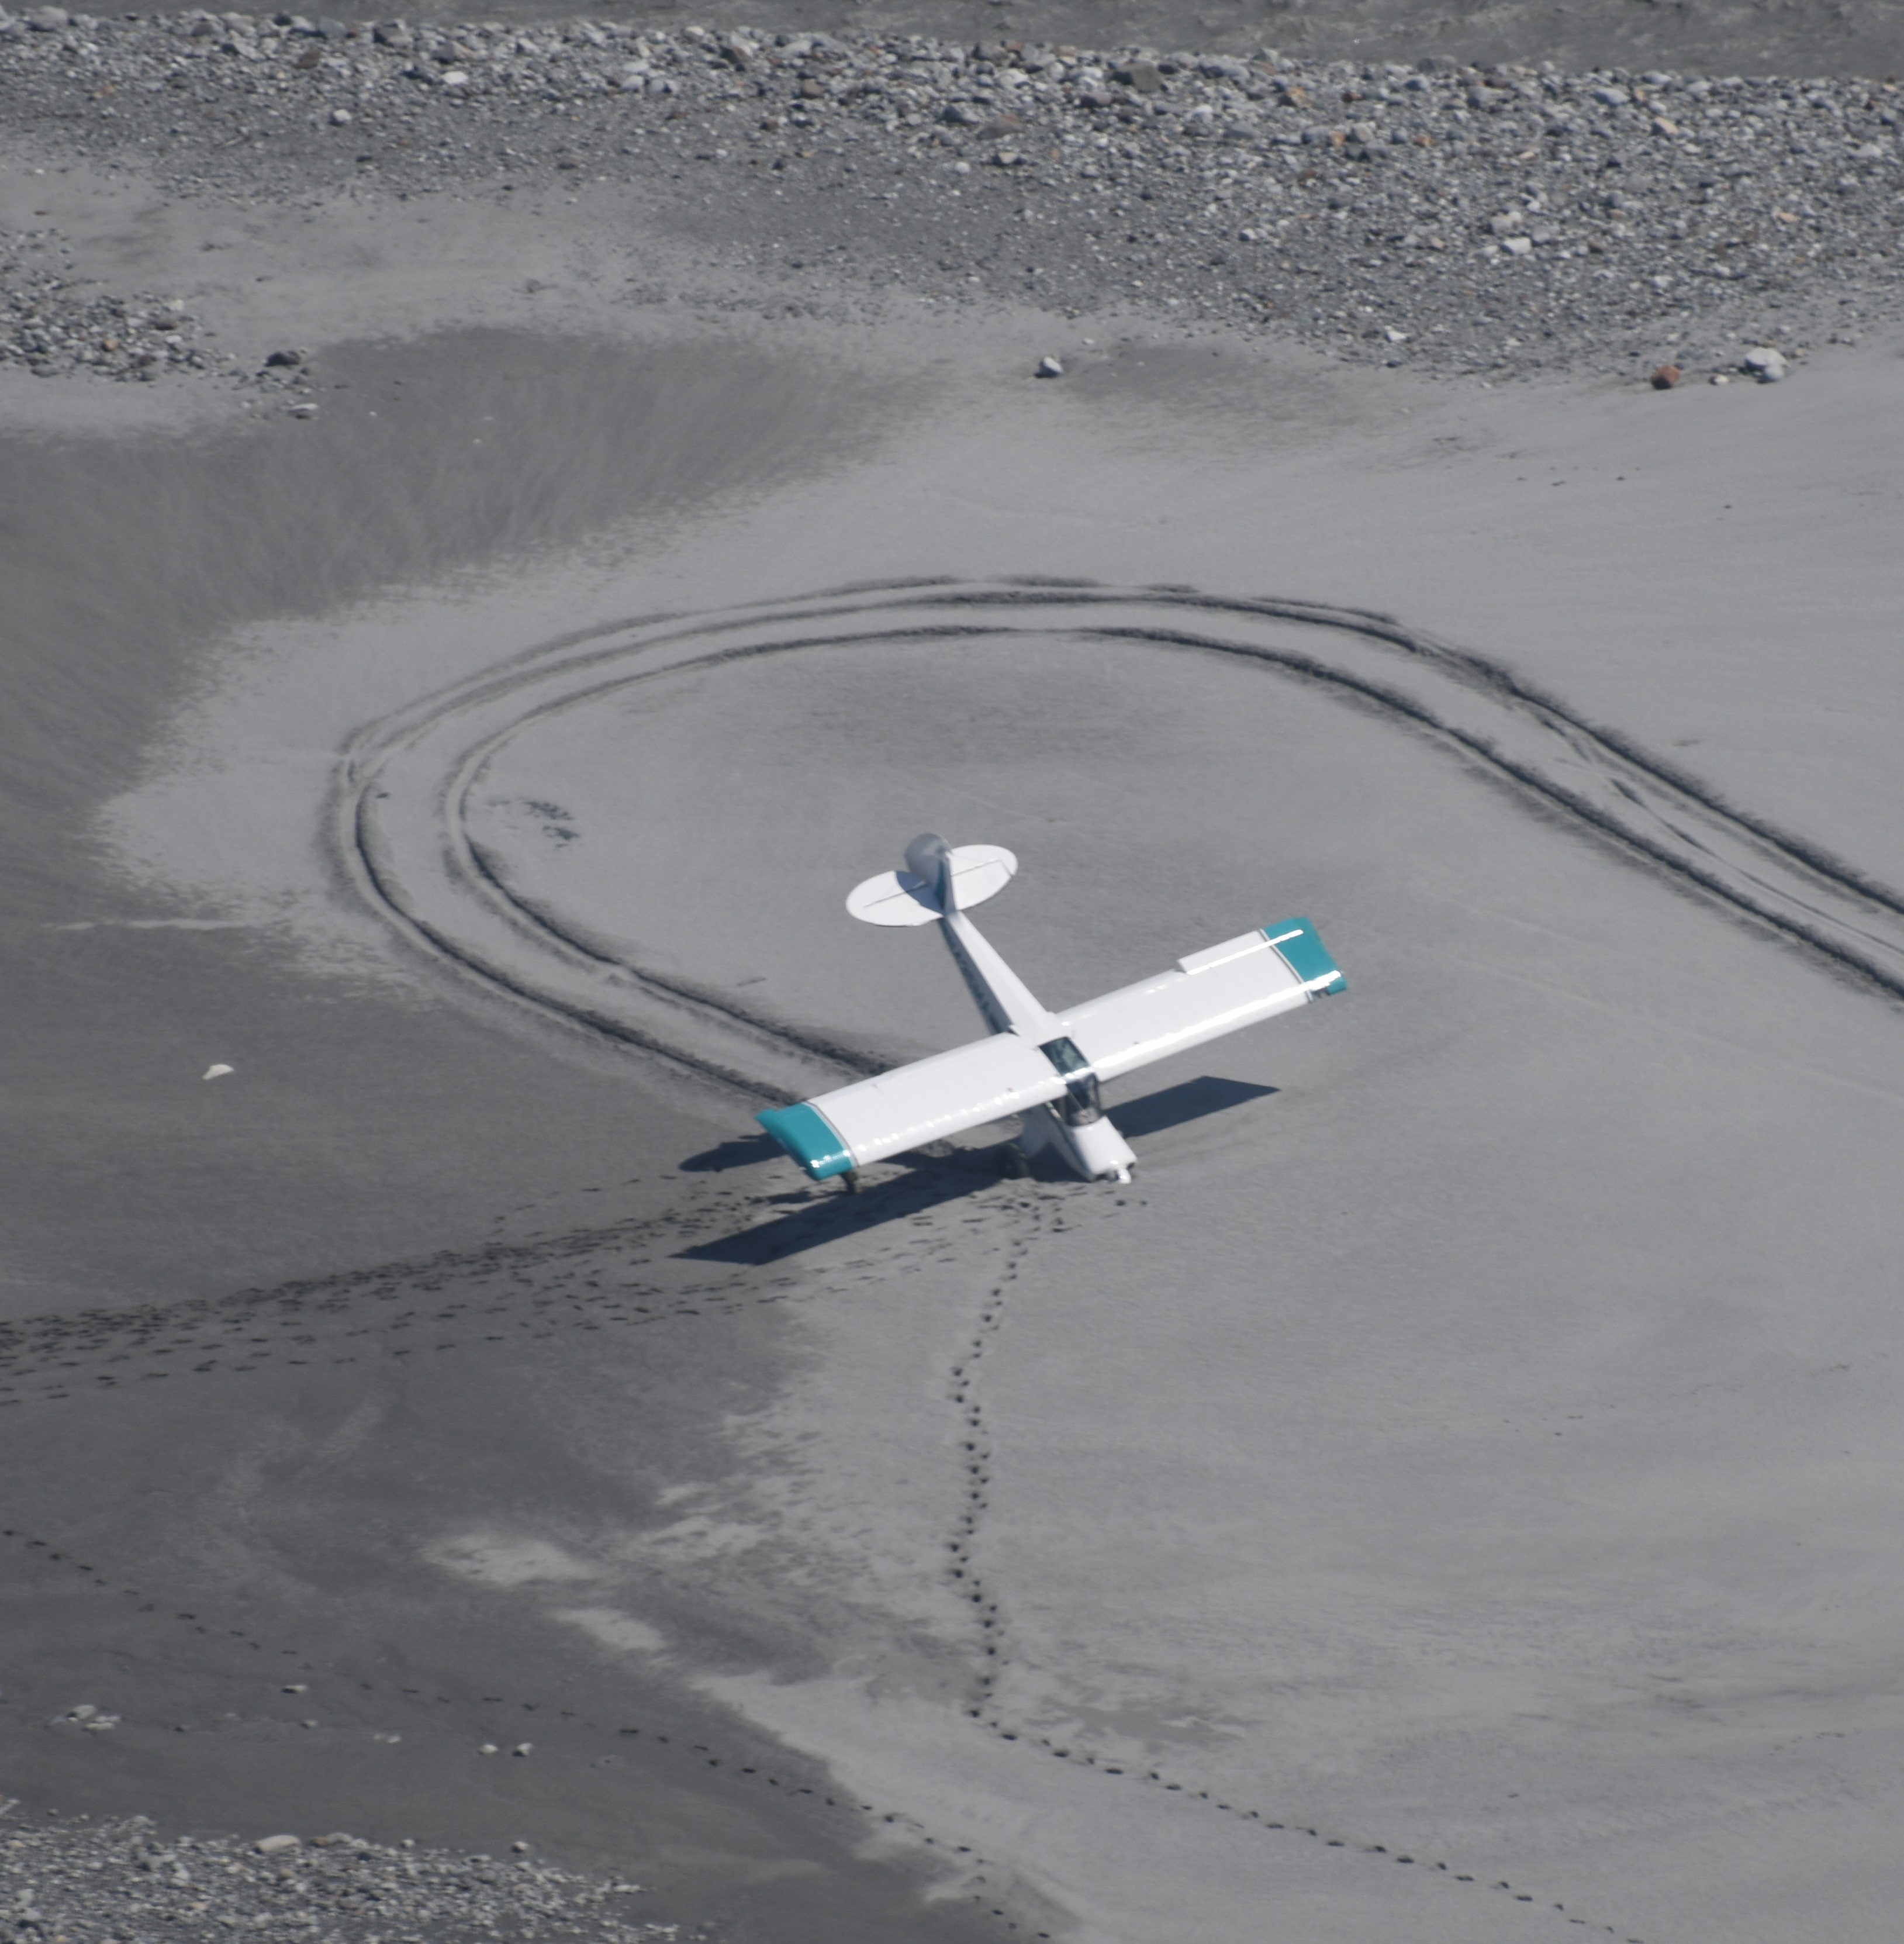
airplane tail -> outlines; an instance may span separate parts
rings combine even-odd
[[[930,924],[950,911],[970,909],[1002,890],[1017,870],[1017,860],[1009,850],[989,845],[950,846],[935,834],[926,833],[914,839],[906,849],[905,870],[882,873],[857,885],[846,900],[849,913],[865,921],[887,927]]]
[[[938,835],[927,832],[913,839],[905,852],[906,872],[918,881],[924,892],[942,913],[958,908],[957,884],[951,847]]]

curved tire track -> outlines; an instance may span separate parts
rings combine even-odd
[[[1007,638],[1031,648],[1041,637],[1096,638],[1228,658],[1256,670],[1311,682],[1367,706],[1506,785],[1529,811],[1563,820],[1657,875],[1773,932],[1825,967],[1891,999],[1904,999],[1904,896],[1803,838],[1777,829],[1617,731],[1598,725],[1496,663],[1364,611],[1276,598],[1224,598],[1180,587],[1126,589],[1041,580],[881,583],[706,614],[631,620],[540,646],[369,726],[349,746],[338,784],[334,835],[346,870],[363,896],[412,943],[448,967],[598,1040],[641,1051],[749,1097],[808,1094],[876,1069],[879,1061],[848,1037],[804,1029],[657,967],[612,956],[514,891],[470,834],[470,798],[489,761],[524,728],[663,675],[822,647],[884,651]]]

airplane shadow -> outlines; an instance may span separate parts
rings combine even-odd
[[[1206,1075],[1108,1108],[1111,1118],[1127,1137],[1140,1139],[1275,1094],[1278,1088]]]
[[[768,1266],[826,1244],[859,1235],[965,1197],[999,1180],[1001,1149],[963,1149],[944,1155],[916,1155],[906,1159],[905,1173],[871,1184],[856,1195],[838,1189],[820,1190],[788,1213],[748,1229],[677,1251],[676,1259],[754,1266]],[[780,1152],[770,1140],[767,1147],[775,1155]]]
[[[681,1171],[689,1173],[721,1172],[772,1160],[784,1151],[764,1133],[732,1139],[681,1161],[678,1164]]]
[[[857,1194],[820,1190],[782,1216],[739,1232],[678,1251],[677,1259],[752,1266],[768,1266],[832,1241],[860,1235],[968,1195],[998,1180],[1007,1148],[1004,1145],[906,1157],[904,1174],[870,1185]],[[1205,1075],[1114,1106],[1111,1117],[1127,1135],[1143,1138],[1273,1095],[1275,1087]],[[771,1138],[762,1135],[731,1140],[681,1162],[683,1171],[717,1172],[774,1159],[782,1152]]]

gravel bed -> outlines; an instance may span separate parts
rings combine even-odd
[[[28,231],[10,236],[0,231],[0,359],[48,373],[82,367],[104,376],[149,381],[171,368],[202,371],[226,363],[223,353],[208,350],[198,341],[198,320],[187,311],[183,300],[144,291],[126,295],[103,295],[63,274],[65,251],[53,232]]]
[[[943,307],[1005,296],[1075,316],[1109,307],[1318,342],[1348,358],[1494,376],[1561,370],[1736,369],[1745,348],[1847,339],[1897,310],[1904,192],[1896,82],[1464,67],[1440,56],[1408,66],[1026,46],[631,27],[607,21],[449,27],[198,13],[111,20],[45,8],[0,18],[0,117],[60,157],[140,168],[177,192],[285,202],[345,188],[360,195],[549,194],[602,183],[638,185],[644,208],[795,303],[857,288]],[[214,360],[153,346],[149,302],[66,283],[16,245],[0,355],[42,371],[210,368]],[[144,315],[137,350],[118,324]]]
[[[647,1944],[707,1934],[643,1922],[631,1908],[639,1886],[580,1877],[518,1854],[504,1860],[372,1844],[341,1833],[303,1841],[285,1835],[251,1844],[218,1836],[161,1838],[147,1818],[7,1829],[0,1834],[0,1935],[42,1944],[159,1944],[159,1940],[225,1939],[239,1932],[309,1940],[309,1944],[427,1944],[478,1935],[499,1939],[561,1939],[579,1944]]]

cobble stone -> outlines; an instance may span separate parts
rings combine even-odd
[[[365,1841],[340,1832],[300,1841],[281,1834],[248,1844],[234,1838],[162,1835],[149,1819],[21,1827],[19,1810],[0,1831],[0,1899],[21,1936],[82,1944],[143,1944],[143,1940],[208,1939],[241,1930],[299,1937],[312,1944],[364,1944],[371,1937],[427,1944],[480,1935],[499,1939],[574,1939],[574,1944],[684,1944],[712,1934],[643,1921],[638,1911],[639,1885],[564,1872],[520,1853],[506,1860]]]
[[[1073,316],[1106,309],[1310,342],[1344,359],[1494,380],[1558,371],[1617,373],[1642,383],[1664,356],[1687,371],[1736,369],[1743,346],[1774,341],[1789,354],[1898,313],[1904,187],[1894,82],[1456,64],[1321,62],[884,37],[635,28],[608,20],[506,26],[390,21],[372,26],[196,12],[115,20],[81,14],[32,30],[0,14],[0,123],[72,157],[135,165],[174,189],[269,203],[346,189],[356,196],[493,195],[604,182],[638,184],[646,208],[722,261],[800,286],[872,288],[955,309],[1004,297]],[[112,300],[60,288],[42,236],[11,238],[0,291],[0,357],[47,374],[216,371],[220,361],[188,331],[158,331],[145,297]]]

